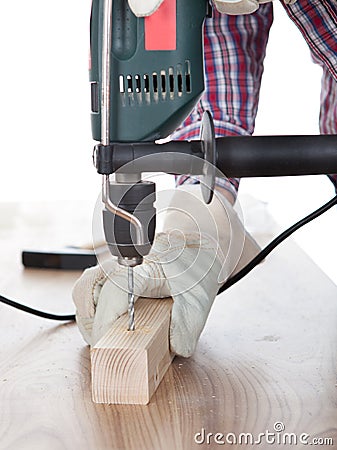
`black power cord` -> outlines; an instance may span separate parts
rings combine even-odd
[[[224,285],[219,289],[218,294],[223,292],[232,286],[239,281],[250,272],[254,268],[259,264],[281,243],[287,238],[300,228],[318,217],[324,213],[337,204],[337,195],[325,204],[293,225],[289,228],[283,232],[272,241],[257,255],[244,267],[237,273],[232,277],[226,281]]]
[[[59,321],[75,321],[75,316],[74,314],[70,315],[57,315],[37,310],[9,299],[5,297],[0,295],[0,302],[4,303],[10,306],[28,313],[44,318]]]
[[[278,236],[269,244],[241,270],[227,281],[219,290],[218,294],[223,292],[239,281],[266,258],[272,251],[276,247],[297,230],[318,217],[327,211],[332,207],[337,204],[337,194],[335,197],[318,209],[293,225]],[[0,295],[0,302],[4,303],[10,306],[23,311],[40,317],[58,321],[75,321],[75,314],[67,315],[57,315],[37,310],[14,301]]]

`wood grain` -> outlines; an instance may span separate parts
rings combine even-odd
[[[189,359],[175,358],[148,405],[100,405],[92,402],[89,348],[84,343],[75,324],[60,324],[30,316],[0,305],[0,450],[7,450],[106,450],[181,450],[222,448],[213,440],[208,444],[196,444],[194,437],[203,429],[210,433],[252,433],[256,436],[267,429],[272,431],[275,422],[283,421],[287,433],[308,433],[311,438],[333,438],[333,445],[319,445],[320,449],[337,449],[337,288],[298,247],[289,241],[285,243],[264,263],[240,283],[216,299],[206,326],[193,357]],[[72,284],[79,274],[53,271],[22,270],[19,261],[20,250],[27,240],[52,239],[62,215],[58,214],[58,205],[49,205],[56,213],[39,227],[26,220],[25,211],[31,211],[29,204],[23,208],[13,205],[7,223],[0,225],[0,292],[39,308],[60,313],[72,312],[71,292]],[[264,441],[255,448],[309,449],[307,445],[272,445]],[[235,449],[250,449],[256,447],[236,444],[222,447]],[[3,222],[10,205],[0,206],[0,217]],[[74,215],[79,215],[78,209],[73,208]],[[89,222],[91,212],[88,208],[87,214]],[[41,218],[46,209],[41,208]],[[72,222],[70,214],[66,221]]]
[[[103,337],[91,349],[92,400],[97,403],[120,404],[139,404],[146,405],[159,385],[173,358],[169,348],[169,329],[172,299],[160,299],[160,300],[141,298],[135,303],[136,329],[132,332],[128,331],[128,318],[127,314],[120,317]]]

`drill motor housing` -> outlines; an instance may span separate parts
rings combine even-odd
[[[151,142],[166,137],[173,132],[188,115],[197,103],[204,89],[203,25],[206,15],[210,13],[209,0],[164,0],[158,10],[149,17],[137,18],[129,8],[127,0],[112,0],[112,10],[107,12],[108,0],[93,0],[90,31],[91,62],[90,66],[92,131],[94,140],[101,142],[95,149],[97,171],[107,177],[114,172],[111,157],[116,143],[132,143]],[[117,256],[121,264],[140,263],[142,259],[151,249],[155,233],[156,211],[154,207],[155,195],[154,183],[142,182],[140,170],[137,182],[131,177],[123,176],[124,183],[118,183],[118,176],[106,191],[105,208],[103,212],[103,222],[105,237],[112,255]],[[141,245],[137,240],[137,234],[134,226],[124,214],[117,215],[115,207],[134,216],[140,222],[145,240]],[[106,28],[108,20],[111,29],[107,38]],[[108,100],[104,100],[105,90],[109,92]],[[126,146],[126,157],[130,156]],[[104,116],[109,117],[107,125]],[[103,123],[107,129],[102,131]],[[109,40],[108,53],[106,47]]]
[[[129,142],[152,141],[165,138],[175,130],[191,111],[198,101],[204,89],[203,25],[206,15],[210,13],[208,0],[164,0],[158,11],[149,17],[137,18],[129,8],[127,0],[113,0],[112,17],[111,58],[111,72],[110,142]],[[92,6],[90,39],[91,57],[90,75],[92,107],[92,130],[94,140],[101,141],[101,114],[102,46],[104,0],[93,0]]]

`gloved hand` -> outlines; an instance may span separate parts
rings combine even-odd
[[[154,13],[159,7],[163,1],[164,0],[128,0],[128,1],[130,8],[134,14],[138,17],[143,17],[148,16]]]
[[[249,14],[255,12],[259,8],[260,4],[268,3],[273,0],[214,0],[214,3],[218,11],[221,13],[232,15]],[[284,0],[286,4],[293,4],[298,0]]]
[[[249,14],[255,12],[259,8],[260,4],[268,3],[274,0],[214,0],[214,4],[219,12],[232,15]],[[159,7],[164,0],[128,0],[130,8],[136,16],[141,17],[148,16],[154,13]],[[298,0],[283,0],[287,4],[293,4]]]
[[[259,252],[259,247],[253,239],[244,229],[240,219],[227,199],[219,193],[215,194],[211,205],[205,205],[201,197],[199,185],[189,185],[176,189],[165,220],[164,232],[158,234],[150,254],[145,258],[143,264],[134,268],[135,292],[137,296],[145,296],[155,298],[174,297],[170,328],[170,343],[171,351],[185,357],[191,356],[206,322],[209,312],[219,288],[230,276],[249,262]],[[77,322],[84,339],[93,346],[108,330],[111,325],[118,317],[126,312],[128,307],[127,280],[127,269],[112,261],[104,271],[98,266],[85,271],[74,287],[73,296],[77,311]]]

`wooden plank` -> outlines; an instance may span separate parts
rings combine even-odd
[[[75,324],[61,324],[33,317],[0,304],[1,347],[0,351],[0,450],[93,450],[189,450],[222,448],[215,441],[215,433],[251,433],[256,437],[267,430],[273,432],[274,423],[282,421],[287,433],[308,433],[311,438],[333,438],[333,444],[316,446],[323,449],[337,448],[337,288],[300,248],[287,240],[270,257],[243,280],[216,299],[194,355],[188,359],[175,357],[148,405],[117,405],[97,404],[92,401],[90,354]],[[71,242],[87,219],[90,233],[92,205],[77,222],[80,212],[78,203],[61,215],[63,203],[47,203],[39,208],[37,204],[15,205],[0,205],[0,274],[0,292],[34,307],[58,313],[71,313],[74,309],[71,298],[72,285],[80,274],[54,271],[23,270],[20,261],[20,248],[43,241],[49,247],[53,238],[57,246]],[[263,441],[260,445],[221,445],[226,448],[269,450],[274,446]],[[255,221],[264,217],[261,205],[255,203],[250,207]],[[201,432],[210,433],[209,443],[197,444],[194,437]],[[275,449],[314,448],[314,445],[275,445]],[[199,443],[204,436],[198,435]]]
[[[123,404],[147,404],[158,386],[172,361],[173,357],[169,349],[169,328],[172,299],[148,299],[142,298],[137,301],[135,306],[136,330],[132,332],[127,330],[128,322],[127,314],[121,316],[91,350],[92,397],[95,403]]]

